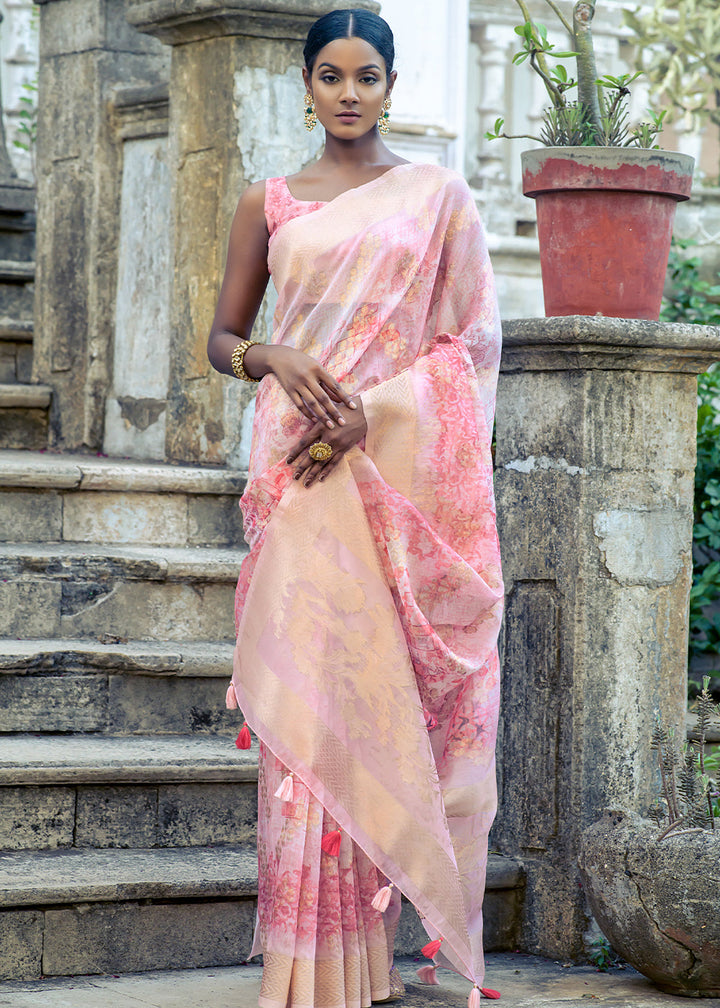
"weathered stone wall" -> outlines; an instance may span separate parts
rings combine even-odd
[[[118,238],[120,215],[122,141],[114,128],[111,112],[111,92],[117,85],[153,81],[162,76],[166,61],[161,45],[133,30],[126,20],[123,0],[46,0],[41,4],[38,142],[38,206],[34,379],[53,386],[52,443],[63,448],[101,448],[105,405],[112,369]]]
[[[650,745],[654,710],[682,732],[684,721],[696,412],[696,374],[720,357],[720,331],[701,327],[572,317],[507,323],[497,411],[496,492],[506,588],[499,817],[493,835],[503,853],[521,856],[526,865],[528,884],[522,947],[553,956],[581,955],[587,917],[576,868],[579,833],[612,804],[645,813],[656,798],[656,771]]]

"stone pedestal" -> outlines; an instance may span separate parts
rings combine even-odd
[[[38,209],[34,379],[54,387],[51,443],[68,449],[101,447],[105,402],[111,370],[117,274],[122,142],[115,131],[111,113],[110,95],[115,85],[151,80],[162,66],[164,50],[156,41],[133,30],[126,21],[124,0],[40,0],[40,68],[38,105],[37,182]]]
[[[129,0],[127,17],[131,24],[172,46],[170,95],[169,152],[172,197],[171,225],[174,237],[170,318],[171,336],[166,448],[167,458],[180,461],[247,464],[242,436],[254,390],[215,373],[207,360],[206,344],[223,270],[229,229],[237,200],[248,183],[270,176],[293,173],[320,151],[322,129],[308,135],[303,124],[302,45],[312,21],[337,5],[330,0],[260,0],[181,2],[174,0]],[[266,304],[256,324],[255,339],[267,339],[272,311]],[[374,0],[361,0],[356,6],[379,10]]]
[[[569,317],[506,322],[497,414],[496,493],[507,592],[501,725],[500,809],[493,836],[497,849],[522,858],[527,866],[527,896],[522,944],[526,950],[564,958],[581,954],[588,917],[576,864],[580,832],[612,804],[645,813],[656,797],[656,774],[650,743],[654,709],[681,732],[684,726],[696,423],[696,375],[720,357],[720,329],[614,319]]]

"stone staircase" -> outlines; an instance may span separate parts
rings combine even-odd
[[[238,503],[245,475],[238,472],[25,451],[0,451],[0,978],[9,979],[234,964],[249,955],[257,891],[255,840],[257,765],[255,752],[235,749],[239,715],[223,709],[232,656],[234,584],[244,552]],[[514,948],[524,881],[522,866],[510,859],[492,856],[488,880],[486,938],[488,948]],[[426,938],[411,910],[402,921],[397,946],[404,953],[418,949]]]
[[[16,179],[12,184],[0,186],[0,445],[7,448],[41,449],[47,445],[51,389],[44,385],[32,384],[33,298],[35,269],[34,258],[34,189]]]

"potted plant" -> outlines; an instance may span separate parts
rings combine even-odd
[[[651,812],[652,821],[629,812],[610,812],[583,833],[578,865],[594,916],[613,949],[666,993],[698,997],[720,997],[720,814],[717,760],[710,761],[705,755],[705,737],[715,710],[709,690],[709,677],[705,677],[698,703],[698,726],[688,742],[679,753],[672,737],[658,722],[653,738],[662,785],[662,799]]]
[[[598,77],[591,32],[595,0],[581,0],[574,5],[572,25],[565,18],[553,0],[546,0],[573,39],[574,50],[560,53],[548,40],[546,27],[534,23],[524,0],[516,0],[526,19],[516,30],[523,43],[513,63],[528,61],[542,79],[551,101],[540,136],[531,138],[546,146],[522,154],[524,194],[535,199],[546,315],[597,315],[658,320],[677,201],[689,199],[694,161],[690,156],[657,149],[655,140],[662,127],[663,113],[632,129],[629,124],[627,106],[628,85],[640,74]],[[577,79],[570,77],[563,63],[551,67],[547,59],[576,58]],[[518,138],[503,132],[504,120],[498,119],[486,138]],[[577,89],[577,100],[570,100],[569,93]]]

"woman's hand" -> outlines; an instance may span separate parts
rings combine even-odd
[[[287,455],[288,465],[296,462],[294,480],[302,479],[305,486],[309,487],[317,480],[323,482],[341,460],[347,451],[363,440],[367,432],[367,423],[360,397],[356,396],[352,401],[352,408],[342,405],[336,408],[342,414],[342,424],[335,428],[332,434],[328,434],[323,424],[317,422]],[[326,462],[318,462],[312,459],[308,452],[309,446],[321,440],[332,448],[332,457]]]
[[[355,410],[351,398],[328,372],[314,359],[298,349],[282,345],[253,345],[245,352],[245,360],[248,373],[256,377],[272,372],[298,410],[310,421],[320,423],[330,430],[345,425],[347,409]],[[341,412],[340,405],[348,408]]]

